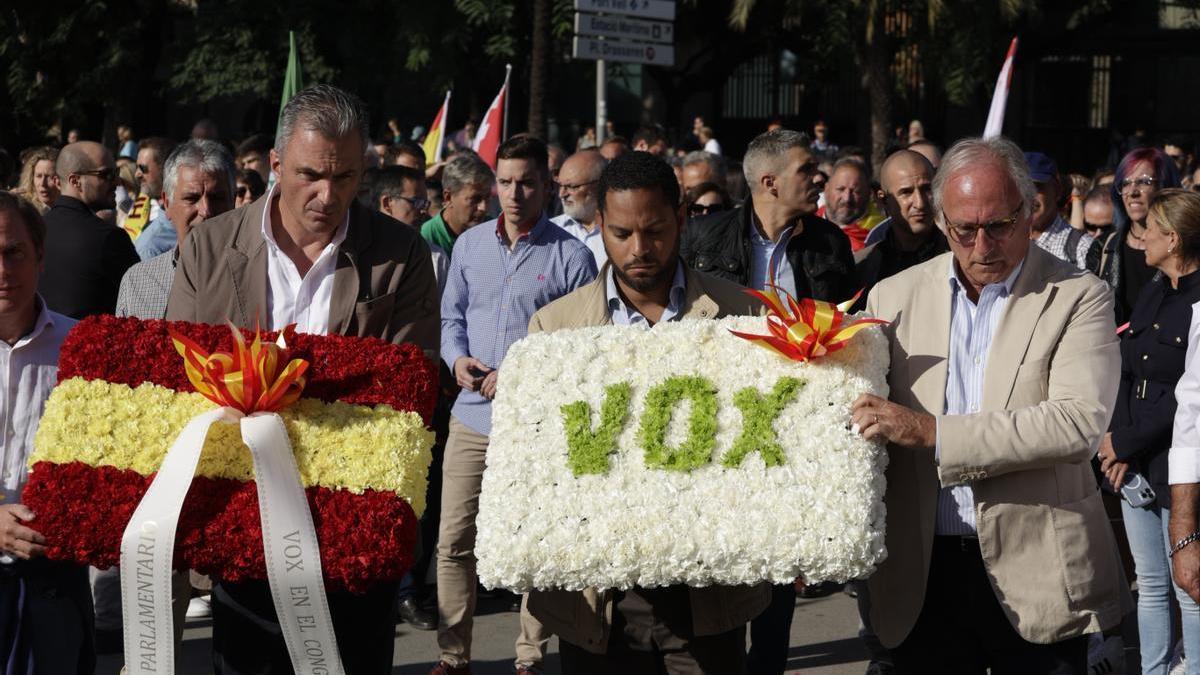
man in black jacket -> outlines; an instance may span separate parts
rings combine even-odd
[[[810,150],[810,139],[803,133],[782,129],[761,134],[750,143],[742,162],[751,195],[739,208],[694,220],[685,228],[680,254],[687,266],[761,291],[768,282],[780,287],[795,297],[839,302],[849,299],[859,290],[849,239],[835,224],[814,215],[824,182],[817,169],[818,159]],[[746,671],[752,673],[782,673],[787,663],[790,630],[796,599],[796,587],[790,583],[774,586],[770,606],[751,622],[751,645]]]
[[[82,141],[67,146],[60,152],[56,165],[62,192],[45,216],[47,231],[43,272],[40,277],[39,290],[50,309],[76,319],[99,313],[114,313],[120,280],[127,269],[140,261],[131,239],[123,230],[98,218],[94,210],[114,208],[115,163],[108,149],[96,142]]]
[[[836,225],[814,215],[824,182],[817,169],[818,161],[809,148],[809,139],[804,133],[781,129],[761,134],[750,143],[742,162],[751,194],[741,207],[695,220],[686,228],[680,255],[689,267],[760,290],[769,282],[798,297],[840,302],[849,299],[858,290],[854,263],[848,238]]]

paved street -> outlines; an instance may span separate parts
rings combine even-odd
[[[854,600],[841,592],[824,598],[799,601],[793,623],[788,673],[799,672],[817,675],[861,675],[866,667],[864,652],[856,636],[857,618]],[[475,628],[473,672],[477,675],[498,675],[511,672],[513,642],[518,630],[518,615],[506,610],[507,603],[481,598]],[[425,675],[434,664],[437,656],[435,632],[412,631],[406,624],[398,624],[393,675]],[[209,657],[211,631],[209,621],[190,621],[185,633],[184,662],[179,675],[199,675],[211,672]],[[118,675],[121,660],[117,655],[101,657],[97,675]],[[548,675],[559,673],[556,642],[552,641],[546,669]]]

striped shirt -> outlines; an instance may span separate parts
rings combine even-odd
[[[492,369],[498,368],[511,345],[526,336],[530,319],[539,308],[593,280],[597,273],[592,255],[586,246],[543,216],[530,232],[520,237],[510,250],[501,217],[468,229],[455,240],[441,306],[442,323],[441,352],[443,360],[453,370],[454,363],[463,356],[474,357]],[[491,427],[491,402],[478,392],[462,390],[451,412],[460,422],[480,434],[489,435]]]
[[[982,402],[984,377],[991,343],[1010,296],[1013,285],[1023,266],[1023,260],[1003,282],[986,285],[981,291],[977,302],[972,302],[957,275],[957,262],[951,261],[948,283],[951,287],[951,317],[948,372],[945,396],[945,415],[967,415],[979,413]],[[973,489],[969,484],[942,488],[939,493],[935,527],[935,533],[939,535],[973,535],[976,531]],[[939,460],[941,446],[939,429],[936,451]]]

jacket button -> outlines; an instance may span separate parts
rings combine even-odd
[[[1176,343],[1180,343],[1181,342],[1181,338],[1180,337],[1176,337],[1175,340]]]
[[[700,312],[700,316],[704,318],[708,317],[709,313],[708,310],[703,310]]]
[[[1143,354],[1142,356],[1142,360],[1144,361],[1149,359],[1149,355],[1147,354]]]
[[[1154,329],[1157,330],[1160,328],[1160,324],[1156,323],[1152,325]]]

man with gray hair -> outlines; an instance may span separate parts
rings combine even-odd
[[[946,234],[951,251],[878,283],[868,297],[867,312],[886,321],[891,353],[888,399],[864,393],[852,406],[852,429],[869,440],[888,442],[886,560],[869,580],[872,625],[900,673],[1079,673],[1087,673],[1087,634],[1111,628],[1133,607],[1090,462],[1112,415],[1120,377],[1120,352],[1112,321],[1112,294],[1102,281],[1051,255],[1030,242],[1034,186],[1020,148],[1004,138],[962,140],[947,152],[931,186],[937,223]]]
[[[609,162],[595,149],[587,149],[573,154],[563,163],[558,176],[558,192],[563,208],[563,214],[551,218],[551,222],[562,228],[585,244],[592,253],[597,269],[601,268],[607,260],[600,229],[596,221],[598,210],[598,184],[600,175]]]
[[[857,290],[854,262],[847,239],[836,225],[814,215],[824,181],[817,170],[817,160],[810,150],[808,137],[800,132],[781,129],[761,134],[751,142],[743,159],[743,167],[751,194],[739,208],[693,220],[685,230],[681,250],[685,263],[696,270],[725,278],[748,287],[760,289],[769,284],[779,286],[796,297],[807,297],[838,302],[849,299]]]
[[[166,159],[162,171],[162,190],[160,196],[164,211],[146,227],[134,242],[140,259],[144,262],[174,249],[194,224],[232,208],[236,169],[230,152],[218,142],[200,139],[193,139],[175,148]],[[164,313],[166,297],[162,297],[162,308]]]
[[[857,279],[849,241],[837,226],[815,215],[823,182],[808,137],[800,132],[780,129],[759,134],[749,145],[742,161],[751,194],[739,208],[694,219],[684,231],[679,255],[689,267],[760,291],[773,284],[795,297],[839,302],[850,299],[857,290]],[[783,672],[787,663],[790,628],[796,600],[796,587],[790,583],[773,586],[771,605],[751,623],[751,646],[746,672]]]
[[[700,150],[691,152],[684,156],[682,161],[681,186],[684,192],[694,187],[707,182],[712,182],[724,187],[726,183],[726,173],[724,161],[719,155]]]
[[[147,236],[164,243],[164,251],[130,267],[121,279],[115,310],[116,316],[131,316],[143,319],[163,319],[175,274],[178,251],[176,241],[183,240],[192,227],[207,219],[230,210],[233,204],[234,168],[232,156],[222,144],[206,140],[191,140],[174,148],[165,162],[162,193],[163,214],[144,230],[137,243],[140,255]],[[92,569],[90,574],[95,604],[95,618],[98,640],[102,644],[111,636],[119,636],[122,624],[120,589],[120,567],[114,567],[104,570]],[[176,645],[180,641],[191,588],[185,573],[173,575]],[[151,228],[169,228],[169,233],[160,233]]]
[[[270,160],[278,181],[264,196],[248,206],[220,215],[191,230],[182,244],[167,309],[167,319],[206,323],[231,322],[246,329],[262,323],[269,330],[295,324],[299,332],[374,337],[395,343],[416,343],[434,361],[438,356],[439,325],[438,294],[429,247],[413,229],[397,226],[395,221],[355,199],[363,172],[368,138],[366,106],[356,96],[330,85],[316,85],[297,93],[284,107]],[[293,673],[268,584],[263,581],[232,582],[215,578],[212,594],[214,667],[216,673]],[[328,605],[345,673],[388,673],[391,669],[398,583],[380,583],[361,595],[327,588]]]
[[[443,167],[442,178],[442,188],[443,206],[437,215],[424,222],[420,229],[421,236],[430,244],[437,245],[451,256],[455,240],[469,228],[488,219],[488,207],[495,181],[493,170],[473,151],[463,150],[452,156]]]

